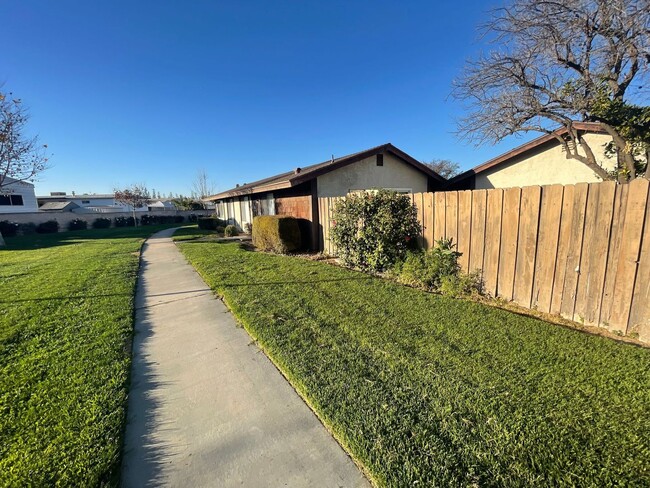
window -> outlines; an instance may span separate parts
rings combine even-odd
[[[24,204],[22,195],[0,195],[0,206],[23,206]]]
[[[379,166],[383,166],[383,154],[377,154],[376,157],[376,165]]]
[[[90,200],[82,200],[81,203],[84,204],[90,204]]]

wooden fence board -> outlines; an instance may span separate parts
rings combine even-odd
[[[613,181],[599,183],[593,183],[589,185],[587,209],[585,220],[584,242],[578,282],[578,288],[574,316],[574,320],[590,325],[595,325],[598,320],[605,278],[605,269],[610,238],[611,224],[616,185]]]
[[[560,226],[558,240],[558,245],[557,256],[555,266],[553,287],[550,312],[554,314],[559,314],[561,307],[564,288],[564,282],[567,268],[566,265],[570,244],[570,239],[573,220],[573,210],[575,191],[575,185],[567,185],[564,189]]]
[[[472,272],[476,270],[482,271],[483,267],[483,262],[486,239],[485,233],[486,223],[487,190],[477,190],[473,192],[472,199],[471,237],[469,256],[469,271]]]
[[[458,192],[445,192],[445,208],[446,212],[445,221],[445,233],[447,239],[452,239],[454,243],[458,244]]]
[[[433,238],[434,244],[437,240],[445,238],[446,234],[446,200],[444,192],[439,192],[434,194],[434,236]]]
[[[423,214],[424,210],[424,193],[416,193],[412,195],[412,202],[416,209],[417,215],[417,219],[421,227],[422,232],[417,239],[418,246],[422,248],[427,248],[426,239],[425,237],[427,229]]]
[[[539,228],[538,234],[539,238],[534,281],[533,286],[533,296],[531,302],[533,308],[546,313],[550,312],[557,253],[564,187],[560,185],[542,186]]]
[[[605,274],[605,283],[603,293],[600,316],[598,320],[599,324],[609,328],[609,321],[613,304],[617,298],[614,293],[618,264],[619,266],[619,254],[622,237],[622,231],[624,222],[629,190],[629,185],[617,185],[612,219],[610,243]]]
[[[507,300],[512,300],[513,296],[515,271],[517,251],[517,246],[519,223],[519,213],[521,188],[511,188],[504,190],[501,241],[498,282],[497,287],[497,295]]]
[[[483,281],[485,292],[491,296],[496,296],[497,290],[500,255],[502,225],[503,189],[491,189],[487,191],[487,201],[485,231],[485,245],[483,265]]]
[[[531,302],[537,250],[539,216],[541,195],[541,187],[537,186],[522,187],[521,196],[518,240],[515,273],[513,299],[519,304],[525,307],[530,307]]]
[[[646,210],[643,235],[635,286],[628,330],[628,334],[634,334],[638,335],[639,339],[645,342],[650,342],[650,201],[646,205]]]
[[[458,238],[458,251],[462,253],[458,260],[462,271],[469,272],[469,256],[471,244],[471,232],[472,210],[472,190],[467,190],[458,192],[458,226],[457,230]]]
[[[572,209],[573,219],[573,224],[570,233],[563,292],[560,313],[565,317],[572,320],[575,307],[577,285],[583,240],[584,224],[589,184],[583,183],[575,184],[574,204]]]
[[[430,193],[425,193],[423,201],[424,208],[423,215],[426,225],[426,229],[424,239],[426,242],[426,248],[429,249],[433,247],[434,235],[434,211],[435,213],[434,204],[434,194]]]
[[[639,258],[640,246],[646,210],[645,202],[648,195],[649,180],[640,178],[629,183],[629,191],[619,257],[619,263],[614,288],[616,299],[613,303],[609,319],[610,329],[626,333],[628,325]]]

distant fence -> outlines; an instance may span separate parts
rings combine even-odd
[[[639,179],[625,185],[618,185],[614,182],[568,185],[412,194],[424,232],[419,242],[429,249],[438,238],[453,238],[462,254],[461,265],[465,271],[480,270],[486,291],[493,296],[513,301],[522,306],[557,315],[588,325],[596,325],[627,334],[637,334],[641,340],[650,341],[650,206],[648,200],[649,180]],[[322,198],[319,203],[323,250],[330,254],[337,254],[328,237],[336,198]]]

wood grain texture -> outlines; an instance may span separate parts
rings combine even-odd
[[[458,251],[462,254],[459,258],[459,264],[463,272],[468,273],[469,268],[471,241],[472,207],[472,190],[467,190],[458,192],[458,227],[457,231],[458,239]]]
[[[519,214],[521,188],[509,188],[504,191],[502,221],[501,243],[497,291],[497,295],[507,300],[513,300],[514,282],[518,242]]]
[[[486,227],[487,190],[474,190],[472,196],[471,241],[469,255],[469,272],[477,270],[481,271],[483,268],[484,253],[486,241],[485,231]]]
[[[533,308],[546,313],[550,312],[551,301],[555,272],[562,207],[564,189],[563,185],[542,186],[539,228],[538,234],[539,238],[531,304]]]
[[[514,301],[527,308],[531,306],[533,282],[534,278],[537,249],[539,216],[541,199],[541,187],[537,186],[522,187],[521,194],[519,228],[513,297]]]
[[[567,269],[567,257],[569,252],[571,231],[573,223],[573,210],[575,191],[575,185],[566,185],[564,189],[560,226],[558,240],[557,256],[555,266],[554,278],[550,312],[554,314],[559,314],[561,308],[565,277]]]
[[[500,256],[502,225],[503,197],[503,189],[491,189],[487,191],[487,202],[485,232],[485,245],[483,267],[483,281],[485,292],[490,296],[497,296],[497,291]]]
[[[434,243],[438,240],[446,237],[446,201],[445,192],[439,192],[434,194],[434,213],[435,211],[434,220],[434,234],[433,239]]]

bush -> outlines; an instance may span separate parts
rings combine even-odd
[[[131,216],[129,217],[117,217],[114,219],[115,223],[115,227],[122,227],[135,226],[135,219]]]
[[[145,214],[139,219],[142,225],[168,224],[180,223],[184,221],[184,217],[181,215],[158,215]]]
[[[13,237],[17,235],[19,227],[19,224],[11,222],[5,220],[0,222],[0,232],[3,237]]]
[[[174,222],[175,223],[180,223],[184,222],[185,219],[183,215],[175,215],[177,216],[173,216]]]
[[[225,232],[225,228],[222,226],[217,226],[215,230],[218,234],[224,234]]]
[[[420,251],[408,253],[404,261],[396,265],[393,271],[399,281],[403,283],[430,291],[434,291],[451,296],[461,296],[471,294],[475,292],[480,292],[480,276],[478,272],[467,274],[462,272],[458,260],[462,253],[458,252],[452,239],[439,239],[432,250],[425,252]]]
[[[101,218],[97,218],[93,221],[92,226],[95,229],[100,229],[109,228],[111,225],[111,219],[109,218],[105,218],[99,217]]]
[[[41,234],[50,233],[54,233],[58,232],[59,228],[59,223],[55,220],[50,220],[45,222],[41,223],[36,226],[36,232]]]
[[[192,223],[196,223],[198,219],[198,216],[195,214],[189,214],[187,218],[188,222]]]
[[[78,219],[74,219],[68,223],[68,230],[72,231],[77,230],[86,230],[87,228],[87,221],[80,219],[76,218]]]
[[[252,243],[257,248],[282,254],[300,249],[301,243],[301,237],[297,219],[289,216],[260,216],[254,217],[252,231]]]
[[[342,261],[346,265],[364,270],[383,271],[406,257],[407,251],[415,246],[416,238],[422,230],[417,218],[417,210],[408,196],[385,190],[379,190],[376,194],[368,193],[352,194],[336,203],[330,236]]]
[[[244,226],[244,232],[247,234],[252,234],[252,224],[250,223],[245,223]]]
[[[24,236],[27,235],[32,235],[36,233],[36,224],[29,222],[31,223],[25,223],[19,224],[19,230],[20,234]]]
[[[197,220],[199,228],[205,230],[215,230],[219,227],[225,227],[228,225],[226,221],[215,217],[199,217]]]
[[[237,229],[235,225],[229,224],[231,225],[226,226],[224,230],[224,236],[226,237],[230,237],[237,236],[238,234]]]

